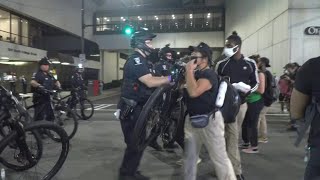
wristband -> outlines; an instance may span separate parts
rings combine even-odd
[[[172,78],[170,74],[168,77],[169,82],[173,81],[172,80]]]

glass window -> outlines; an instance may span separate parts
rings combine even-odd
[[[5,41],[10,41],[10,13],[2,10],[0,8],[0,40]]]
[[[15,15],[11,15],[11,42],[14,43],[19,43],[19,31],[20,17],[19,17]]]
[[[28,20],[24,19],[21,19],[21,33],[22,45],[29,46],[29,24]]]

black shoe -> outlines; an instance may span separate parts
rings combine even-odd
[[[150,178],[143,175],[142,175],[140,171],[137,171],[134,176],[137,180],[149,180]]]
[[[135,176],[131,175],[132,176],[126,175],[122,175],[120,174],[118,178],[118,180],[136,180]]]
[[[158,151],[163,151],[162,147],[156,142],[152,142],[154,143],[150,143],[149,146]]]
[[[236,175],[237,180],[245,180],[244,176],[242,174],[240,175]]]

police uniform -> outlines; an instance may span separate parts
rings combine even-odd
[[[84,82],[84,80],[81,74],[77,72],[76,72],[72,75],[71,80],[73,89],[74,88],[81,88],[82,90],[85,89]]]
[[[134,128],[139,116],[143,106],[146,102],[152,93],[152,89],[147,87],[146,85],[139,81],[139,78],[143,76],[148,74],[152,74],[153,70],[150,65],[144,57],[140,53],[136,52],[131,55],[124,65],[123,84],[121,90],[121,95],[120,100],[118,104],[118,108],[120,109],[120,118],[121,126],[124,136],[125,142],[127,146],[125,152],[122,164],[120,170],[121,175],[133,176],[137,171],[140,161],[142,157],[143,151],[138,151],[134,144],[133,145],[132,139]],[[124,99],[133,101],[137,104],[132,105],[126,103]],[[131,110],[127,112],[127,108],[131,108]]]
[[[42,92],[39,89],[32,87],[33,97],[33,104],[39,104],[35,106],[35,120],[41,120],[45,119],[50,121],[54,120],[54,116],[53,111],[51,107],[50,100],[50,96],[48,93]],[[38,72],[33,74],[32,80],[34,80],[40,84],[46,89],[49,90],[53,90],[57,81],[50,73],[44,73],[43,71],[39,70]]]
[[[171,75],[171,70],[173,66],[172,64],[164,60],[162,60],[158,62],[155,65],[155,70],[156,76],[167,76]]]

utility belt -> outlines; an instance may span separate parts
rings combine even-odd
[[[129,99],[122,97],[121,98],[118,105],[118,109],[120,109],[120,113],[119,118],[120,120],[124,120],[128,118],[133,111],[134,109],[138,104],[135,100]]]

